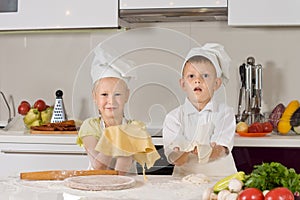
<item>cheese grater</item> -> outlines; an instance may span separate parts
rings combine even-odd
[[[62,95],[63,97],[63,92],[61,90],[57,90],[56,93],[56,98],[53,112],[51,120],[51,123],[62,122],[62,121],[66,121],[67,119],[65,112],[63,101]]]

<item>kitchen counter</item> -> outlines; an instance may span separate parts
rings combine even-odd
[[[46,134],[31,134],[25,131],[11,131],[7,132],[7,131],[0,130],[0,143],[27,143],[36,144],[61,144],[72,145],[76,144],[76,135],[62,134],[54,134],[50,135]],[[263,137],[243,137],[236,135],[234,139],[234,146],[237,147],[300,147],[300,135],[295,134],[290,132],[288,135],[282,135],[275,133],[273,133]],[[156,145],[163,145],[161,137],[152,137],[153,143]]]
[[[142,176],[133,177],[136,179],[136,185],[132,188],[123,190],[109,191],[83,191],[66,187],[63,181],[29,181],[21,180],[17,177],[11,177],[3,179],[0,179],[0,199],[11,199],[34,200],[78,200],[83,199],[87,200],[104,199],[115,200],[124,199],[139,200],[137,199],[150,200],[175,200],[173,199],[189,200],[202,199],[202,194],[205,189],[212,186],[219,178],[211,178],[209,183],[198,184],[184,181],[179,178],[175,178],[171,176],[163,175],[148,175],[148,180],[144,181]]]
[[[270,134],[263,137],[244,137],[237,135],[235,136],[234,141],[234,146],[237,147],[293,147],[297,148],[300,147],[300,135],[298,135],[294,133],[290,133],[286,135],[282,135],[274,132]]]

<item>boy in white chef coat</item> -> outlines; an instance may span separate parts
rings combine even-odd
[[[201,47],[197,47],[190,50],[182,67],[182,77],[179,84],[187,96],[183,105],[181,105],[167,114],[163,127],[163,138],[165,154],[169,162],[175,165],[173,173],[174,176],[185,176],[191,174],[203,173],[208,176],[226,176],[234,173],[237,171],[231,151],[233,147],[233,142],[235,131],[235,117],[233,109],[224,103],[218,103],[214,97],[214,93],[221,87],[222,83],[226,83],[229,78],[229,65],[230,59],[222,46],[215,43],[208,43]]]
[[[78,135],[77,143],[85,148],[89,158],[91,169],[113,169],[117,171],[119,175],[133,174],[137,174],[136,162],[140,163],[144,169],[146,165],[149,169],[154,163],[160,157],[153,144],[150,135],[147,131],[143,122],[135,120],[129,120],[124,117],[124,108],[129,96],[129,90],[127,83],[131,77],[129,74],[131,67],[129,63],[124,60],[118,59],[112,63],[113,57],[99,45],[95,50],[95,56],[91,70],[91,75],[93,83],[93,89],[92,91],[93,99],[98,109],[100,116],[86,119],[81,126]]]

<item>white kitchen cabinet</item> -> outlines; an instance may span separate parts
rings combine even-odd
[[[0,5],[0,30],[20,30],[53,29],[67,29],[90,28],[111,28],[118,27],[118,0],[41,0],[4,0]],[[14,5],[10,2],[15,2],[15,5]]]
[[[14,176],[18,176],[20,172],[36,171],[51,170],[84,170],[88,168],[89,164],[88,158],[83,148],[80,147],[75,144],[45,144],[23,143],[0,143],[0,158],[1,168],[0,177]]]
[[[300,6],[300,0],[286,0],[288,1],[280,0],[275,1],[273,0],[228,0],[228,25],[233,26],[287,26],[300,25],[300,14],[299,10]]]

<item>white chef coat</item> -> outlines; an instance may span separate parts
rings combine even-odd
[[[175,147],[179,147],[181,151],[192,151],[196,145],[198,149],[198,156],[193,154],[189,154],[189,161],[181,166],[174,166],[173,176],[185,176],[194,173],[202,173],[208,176],[226,176],[234,173],[237,171],[231,151],[233,147],[233,142],[235,131],[235,116],[232,108],[223,103],[218,103],[211,101],[199,112],[191,103],[186,97],[185,103],[168,113],[165,119],[163,127],[163,141],[165,154],[169,161],[169,156]],[[214,161],[208,162],[207,156],[203,161],[199,156],[202,150],[205,151],[201,154],[208,155],[211,153],[210,143],[215,142],[218,144],[227,147],[229,151],[228,155]]]

